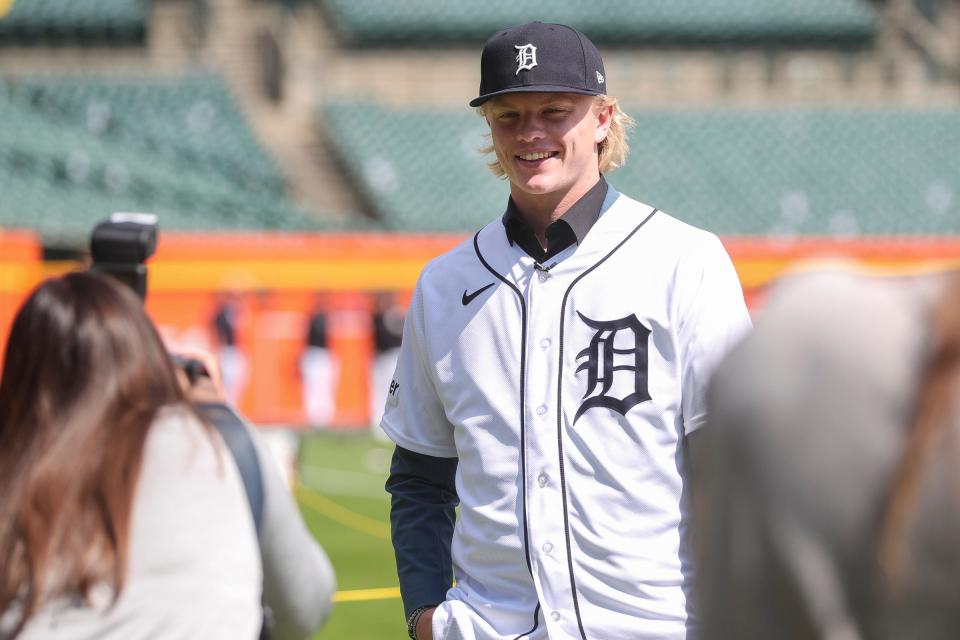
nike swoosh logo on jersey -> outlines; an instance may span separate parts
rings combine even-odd
[[[469,305],[475,298],[494,285],[496,283],[491,283],[469,294],[464,290],[461,302],[463,306]]]

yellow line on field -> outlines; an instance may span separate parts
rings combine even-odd
[[[296,487],[296,494],[300,502],[320,514],[338,522],[351,529],[384,540],[390,540],[390,526],[383,522],[355,512],[348,509],[301,484]]]
[[[341,602],[365,601],[395,599],[400,597],[400,592],[399,587],[391,587],[389,588],[383,588],[363,589],[340,591],[336,592],[333,599],[334,603]]]

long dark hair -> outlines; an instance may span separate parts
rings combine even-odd
[[[73,273],[41,282],[18,311],[9,336],[0,386],[0,613],[17,603],[21,613],[15,636],[38,607],[49,598],[70,592],[87,597],[92,586],[105,582],[113,587],[115,598],[123,588],[131,510],[147,433],[160,407],[185,401],[167,352],[136,295],[106,277],[85,273]]]
[[[893,593],[899,589],[906,568],[907,556],[906,536],[913,517],[926,463],[941,442],[956,416],[960,391],[960,271],[949,276],[945,287],[931,314],[930,323],[931,346],[929,355],[921,375],[915,403],[913,422],[889,495],[879,546],[880,564],[886,582],[885,587]]]

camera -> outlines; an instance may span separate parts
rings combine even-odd
[[[92,260],[91,271],[109,274],[130,287],[144,301],[147,293],[147,272],[146,261],[154,254],[157,244],[157,216],[149,213],[113,213],[110,218],[97,224],[93,230],[90,241],[90,252]]]
[[[158,217],[150,213],[132,213],[118,212],[94,226],[90,239],[91,271],[109,275],[126,285],[145,301],[148,290],[148,270],[146,262],[156,252],[158,233]],[[179,356],[174,354],[172,358],[176,366],[184,371],[192,385],[201,377],[209,375],[204,366],[199,360]]]

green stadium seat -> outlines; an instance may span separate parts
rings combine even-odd
[[[190,230],[322,230],[348,228],[343,223],[332,223],[300,208],[287,195],[281,173],[256,141],[221,77],[210,74],[195,74],[191,76],[153,79],[93,76],[75,77],[38,76],[0,78],[0,174],[4,197],[0,199],[0,227],[27,227],[39,231],[48,244],[75,244],[84,242],[93,224],[114,210],[151,211],[160,215],[162,228]]]
[[[869,109],[795,109],[778,111],[635,111],[637,126],[630,138],[634,147],[626,165],[607,176],[616,188],[694,225],[725,234],[857,236],[871,234],[960,234],[960,177],[952,156],[960,146],[960,112]],[[324,104],[318,115],[319,126],[325,127],[338,156],[387,228],[406,231],[469,231],[481,227],[504,209],[509,186],[491,176],[478,149],[484,145],[486,124],[469,110],[457,112],[391,109],[368,102]]]
[[[221,78],[212,74],[197,74],[183,78],[156,80],[149,85],[129,79],[59,78],[20,81],[14,90],[17,94],[26,94],[33,104],[47,112],[70,119],[86,127],[96,129],[106,136],[127,140],[132,144],[179,159],[183,164],[205,167],[241,184],[254,183],[275,193],[283,193],[284,185],[278,171],[254,141],[237,106]]]
[[[36,44],[41,43],[46,45],[103,43],[108,44],[134,44],[141,45],[145,42],[148,26],[149,0],[16,0],[11,10],[0,22],[0,43]]]
[[[482,41],[497,29],[533,20],[569,24],[584,32],[596,42],[646,45],[683,42],[753,41],[779,44],[792,41],[824,41],[837,45],[861,43],[873,37],[876,26],[874,13],[867,0],[805,0],[801,3],[779,0],[725,0],[721,2],[704,2],[700,0],[646,0],[631,2],[620,0],[557,0],[547,3],[536,0],[490,0],[480,3],[465,3],[440,0],[320,0],[342,42],[358,46],[431,45]]]

